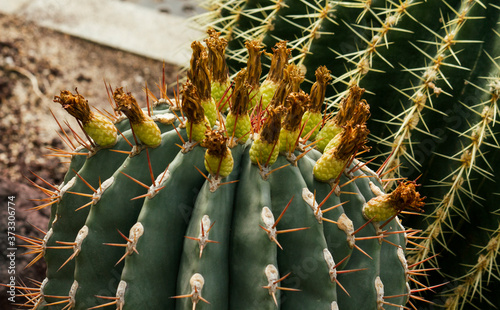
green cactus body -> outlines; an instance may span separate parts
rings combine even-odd
[[[190,293],[192,289],[189,281],[195,273],[199,273],[205,278],[205,284],[201,294],[209,302],[211,306],[221,310],[229,308],[229,252],[231,223],[233,211],[236,185],[232,184],[224,185],[212,192],[209,182],[205,182],[197,197],[192,215],[186,233],[186,237],[197,238],[200,240],[184,239],[183,252],[178,277],[177,295]],[[234,160],[234,170],[224,181],[238,181],[241,159],[245,146],[239,145],[231,150]],[[175,306],[179,309],[189,309],[193,302],[188,299],[181,299]],[[203,237],[218,243],[204,243]],[[201,227],[203,224],[203,232]]]
[[[62,183],[60,187],[61,187],[68,182],[76,175],[74,171],[79,171],[81,168],[85,163],[88,157],[89,150],[83,147],[78,147],[73,151],[79,154],[76,154],[72,155],[71,160],[70,167],[69,165],[68,170],[65,175]]]
[[[75,309],[85,309],[98,305],[98,299],[88,297],[98,295],[101,290],[109,290],[109,282],[117,280],[117,276],[121,273],[123,266],[115,265],[123,254],[123,249],[106,245],[106,243],[122,243],[123,239],[118,232],[128,232],[137,219],[143,199],[130,200],[144,193],[144,189],[137,185],[124,174],[131,176],[143,183],[151,182],[147,156],[149,154],[152,164],[153,173],[157,175],[164,170],[166,166],[175,156],[177,152],[171,152],[178,148],[175,144],[182,143],[176,132],[172,130],[163,134],[161,144],[158,148],[145,150],[133,157],[128,158],[113,175],[112,183],[102,194],[98,202],[93,205],[85,222],[88,231],[86,236],[81,242],[81,250],[75,258],[75,274],[74,279],[78,282]],[[116,208],[117,204],[123,206],[119,213]],[[95,264],[97,258],[100,264]],[[124,193],[123,188],[127,189]]]
[[[93,195],[94,193],[85,182],[89,183],[94,189],[99,189],[99,179],[102,178],[106,179],[113,174],[125,159],[127,155],[114,152],[109,149],[102,149],[90,157],[85,160],[83,165],[78,171],[79,178],[73,171],[73,177],[63,185],[61,197],[53,210],[52,219],[46,243],[45,259],[48,264],[47,275],[48,282],[46,283],[44,292],[48,295],[61,296],[67,295],[73,282],[74,264],[73,260],[69,261],[62,267],[65,262],[72,255],[72,249],[49,248],[52,247],[61,247],[60,242],[74,242],[79,230],[84,224],[89,212],[89,206],[80,210],[77,210],[89,203],[89,198],[78,194]],[[113,148],[115,150],[129,151],[130,147],[123,137],[119,137],[117,142]],[[128,139],[132,139],[132,132],[124,132],[124,137]],[[79,163],[83,156],[79,156],[72,160]],[[55,302],[57,299],[46,298],[48,302]],[[72,167],[76,168],[76,164]]]
[[[344,210],[344,206],[339,196],[332,192],[332,188],[329,184],[322,182],[316,180],[312,171],[316,162],[320,155],[313,150],[306,156],[298,162],[298,166],[307,185],[309,192],[303,192],[302,196],[307,195],[314,198],[314,190],[316,197],[316,202],[321,203],[325,199],[323,206],[320,207],[323,211],[316,213],[317,217],[323,222],[323,228],[328,250],[332,255],[334,261],[338,263],[343,262],[338,268],[343,269],[349,260],[349,256],[353,250],[353,245],[354,237],[347,234],[347,232],[341,229],[347,224],[342,221],[349,221],[345,219]],[[347,242],[338,242],[338,240],[344,240]],[[339,217],[341,225],[339,227]],[[343,203],[350,203],[348,201]]]
[[[127,287],[124,297],[124,309],[135,309],[143,307],[150,309],[168,308],[172,310],[175,306],[175,300],[169,297],[176,296],[178,266],[181,258],[185,233],[195,202],[194,198],[204,181],[203,176],[194,168],[197,167],[206,173],[203,162],[203,156],[204,150],[200,147],[196,147],[186,154],[179,153],[169,166],[169,175],[161,186],[165,187],[152,198],[147,198],[136,221],[142,225],[143,235],[136,239],[135,247],[138,253],[130,251],[125,259],[121,280],[125,282]],[[161,273],[163,277],[156,277]],[[159,256],[155,253],[164,253]],[[158,298],[152,296],[163,296]]]
[[[89,208],[76,212],[72,211],[89,200],[65,192],[55,211],[60,212],[65,204],[72,207],[63,210],[76,219],[62,221],[62,216],[52,224],[54,234],[64,222],[72,237],[49,239],[51,245],[68,245],[66,250],[47,249],[48,278],[36,298],[49,309],[241,309],[399,309],[407,306],[411,273],[405,258],[410,250],[406,248],[407,237],[417,233],[403,229],[398,217],[405,208],[420,212],[421,200],[412,182],[401,182],[407,186],[386,196],[383,190],[391,180],[380,180],[384,175],[370,170],[354,156],[364,151],[369,131],[365,123],[369,113],[366,102],[360,99],[364,91],[353,84],[342,97],[337,120],[342,118],[337,146],[323,153],[310,146],[296,148],[306,109],[310,107],[311,97],[299,89],[303,77],[296,65],[287,65],[290,85],[281,81],[283,96],[264,111],[253,110],[251,123],[246,105],[260,79],[260,74],[253,75],[253,83],[247,82],[245,73],[240,75],[242,104],[238,109],[244,130],[234,116],[219,117],[218,131],[211,130],[206,116],[212,108],[204,107],[202,103],[209,95],[209,70],[207,53],[199,42],[192,45],[195,53],[182,94],[182,126],[173,130],[172,124],[158,124],[161,139],[147,142],[138,137],[146,146],[136,147],[128,158],[121,154],[101,149],[80,168],[97,185],[100,176],[106,184]],[[126,113],[135,134],[142,130],[134,125],[145,115],[131,96],[118,89],[114,93],[120,111]],[[374,218],[362,208],[380,197],[387,197],[399,203],[392,213],[380,218]],[[295,1],[274,11],[294,15],[307,6],[303,1]],[[229,139],[239,131],[250,136],[245,143],[235,144]],[[250,44],[255,48],[254,56],[260,57],[259,39]],[[294,59],[300,65],[308,66],[306,55]],[[250,72],[260,73],[260,68],[246,62]],[[79,181],[78,192],[90,193]],[[259,7],[257,3],[249,2],[242,8]],[[280,17],[274,25],[290,24]],[[343,16],[348,16],[348,8],[339,8]],[[311,2],[307,7],[311,9],[320,4]],[[56,277],[65,275],[65,280],[57,282]],[[222,14],[232,15],[228,6]],[[329,72],[323,69],[325,79],[329,80]],[[120,137],[115,148],[124,145]],[[351,100],[355,105],[342,109]],[[67,260],[66,264],[59,272],[55,271]],[[123,133],[129,138],[133,130]],[[316,35],[306,42],[314,43]]]
[[[251,162],[251,150],[256,142],[250,140],[231,149],[234,165],[231,173],[215,191],[210,183],[195,167],[205,174],[205,148],[196,145],[190,152],[181,153],[176,145],[181,141],[175,130],[162,133],[162,143],[157,148],[149,148],[125,160],[113,174],[113,180],[90,210],[86,220],[79,224],[74,277],[68,280],[74,309],[85,309],[107,303],[100,296],[116,297],[116,307],[124,309],[192,309],[194,302],[200,310],[209,306],[205,301],[220,309],[275,309],[277,304],[280,309],[330,309],[336,305],[347,309],[353,301],[344,293],[344,289],[360,300],[368,300],[370,305],[359,301],[367,309],[377,309],[377,303],[373,285],[365,284],[368,288],[359,294],[357,281],[373,283],[377,277],[398,278],[402,286],[392,290],[406,291],[406,275],[403,268],[382,272],[379,264],[383,261],[379,239],[358,242],[360,247],[374,259],[370,259],[349,244],[349,230],[343,230],[341,217],[347,214],[356,228],[366,223],[361,210],[365,201],[373,197],[373,193],[367,193],[367,178],[350,181],[342,176],[346,191],[358,193],[356,195],[331,192],[330,184],[316,181],[312,170],[321,154],[314,150],[301,157],[297,166],[289,165],[285,156],[278,156],[272,167],[282,167],[264,178],[258,165]],[[126,174],[145,184],[151,184],[147,159],[149,155],[156,186],[146,190],[128,178]],[[329,195],[322,209],[338,206],[318,217],[317,204]],[[374,229],[364,228],[358,236],[376,236]],[[385,249],[393,259],[398,257],[396,246]],[[340,274],[344,270],[370,268],[346,274],[343,280]],[[168,173],[160,174],[168,164]],[[65,253],[61,259],[66,259],[72,253]],[[334,266],[345,258],[343,265]],[[128,236],[126,241],[119,232]],[[129,200],[139,195],[143,198]],[[301,151],[294,151],[298,158]]]
[[[323,256],[323,249],[328,248],[323,232],[323,225],[319,224],[311,207],[302,198],[300,194],[290,204],[289,208],[277,227],[279,229],[302,227],[310,228],[303,231],[283,234],[279,241],[284,250],[278,252],[278,267],[293,273],[281,284],[285,287],[290,287],[299,283],[302,287],[300,292],[292,292],[286,291],[282,292],[283,302],[281,306],[288,309],[328,309],[333,301],[337,299],[335,285],[331,280],[328,272],[329,268]],[[297,167],[288,166],[272,174],[270,179],[273,202],[273,209],[276,218],[283,208],[283,203],[289,196],[288,189],[301,194],[302,190],[307,187]],[[285,157],[279,157],[276,163],[278,166],[287,165]]]
[[[351,270],[366,269],[361,271],[344,274],[339,274],[339,282],[343,284],[345,289],[352,295],[340,294],[339,299],[339,305],[348,304],[347,309],[356,309],[363,308],[367,303],[371,304],[374,303],[378,306],[382,306],[377,298],[378,294],[376,280],[380,275],[380,264],[382,260],[380,255],[381,247],[381,243],[376,239],[369,239],[360,241],[356,240],[356,244],[366,253],[363,253],[357,249],[353,251],[345,268],[347,270]],[[373,195],[370,189],[364,186],[363,182],[356,182],[356,184],[351,183],[341,189],[343,191],[357,194],[340,194],[341,201],[350,201],[344,207],[345,214],[352,222],[355,227],[359,227],[366,222],[365,218],[359,214],[359,206],[364,204],[365,200],[370,199]],[[370,224],[354,236],[358,238],[377,236],[377,232],[374,226]],[[355,289],[362,278],[364,282],[359,289]],[[346,176],[341,176],[341,184],[346,181]],[[368,254],[372,259],[367,259]],[[392,251],[397,251],[394,247]],[[399,276],[405,275],[401,273]]]
[[[269,216],[271,204],[271,192],[270,183],[262,179],[259,168],[251,162],[249,152],[244,154],[242,160],[239,186],[246,189],[236,196],[236,206],[233,211],[233,229],[231,233],[232,245],[230,249],[230,272],[231,276],[229,284],[230,290],[229,303],[231,309],[243,309],[247,307],[254,309],[275,309],[276,306],[269,295],[269,291],[261,288],[268,282],[264,269],[269,265],[277,266],[277,246],[260,226],[267,227],[274,225],[274,219]],[[275,296],[279,304],[280,298],[280,292],[278,289]],[[253,225],[247,225],[250,221]]]

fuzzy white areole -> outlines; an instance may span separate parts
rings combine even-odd
[[[277,240],[277,232],[276,227],[273,227],[275,222],[274,216],[273,215],[270,209],[266,206],[262,208],[261,214],[261,218],[265,228],[266,228],[266,232],[269,237],[270,240],[274,242]]]
[[[207,245],[209,240],[209,232],[211,225],[211,221],[208,215],[203,215],[202,219],[200,223],[200,232],[198,238],[198,242],[200,249],[200,257],[204,249]]]
[[[273,296],[275,299],[274,295],[275,296],[277,289],[277,285],[279,278],[279,273],[277,269],[274,265],[270,264],[266,266],[265,271],[264,271],[268,281],[268,283],[267,287],[269,291],[269,295]]]
[[[154,198],[159,191],[163,186],[170,176],[170,172],[167,167],[165,171],[160,174],[159,174],[154,183],[150,186],[148,190],[147,197],[150,199]]]
[[[45,253],[48,240],[49,241],[53,234],[53,230],[51,227],[47,232],[42,240],[41,249],[42,247],[42,255],[46,256],[45,255]]]
[[[127,282],[121,280],[117,288],[116,295],[116,309],[123,309],[124,304],[125,306],[125,301],[124,296],[125,298],[125,292],[127,288]]]
[[[374,284],[377,296],[376,301],[377,299],[377,310],[383,310],[384,308],[384,286],[382,281],[379,276],[377,276],[374,282]]]
[[[190,284],[192,292],[191,293],[191,298],[194,306],[201,300],[203,300],[202,297],[201,293],[205,282],[203,276],[199,273],[195,273],[190,279]]]
[[[302,193],[302,197],[305,202],[310,206],[314,213],[314,215],[318,223],[322,223],[323,214],[320,208],[318,203],[316,201],[313,193],[307,188],[303,188]]]
[[[339,229],[345,232],[347,236],[347,241],[350,248],[353,248],[355,244],[354,228],[352,220],[349,219],[345,213],[342,213],[337,221],[337,225]]]
[[[151,119],[152,117],[153,121],[158,122],[165,125],[173,124],[175,122],[176,118],[174,114],[170,113],[166,112],[168,113],[159,114],[151,116]]]
[[[339,309],[338,305],[336,301],[334,301],[331,303],[331,307],[330,310],[339,310]]]
[[[132,226],[129,233],[129,237],[127,243],[127,250],[126,255],[130,255],[134,253],[136,251],[136,247],[140,237],[144,234],[144,229],[143,225],[139,222],[138,222]]]
[[[69,291],[68,298],[69,296],[68,303],[65,307],[65,308],[69,309],[73,309],[76,303],[76,293],[78,289],[79,285],[77,281],[75,280],[74,280]]]
[[[67,183],[64,184],[64,183],[60,185],[58,202],[60,202],[60,201],[65,193],[76,183],[76,176],[72,177]]]
[[[329,271],[330,279],[332,283],[335,283],[337,278],[337,274],[336,265],[332,255],[330,251],[326,248],[324,249],[323,250],[323,257],[325,260],[327,264]]]
[[[96,205],[101,198],[103,193],[114,183],[114,178],[112,175],[111,177],[104,181],[94,193],[92,199],[92,205]]]

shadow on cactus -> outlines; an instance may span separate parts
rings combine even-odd
[[[193,54],[187,80],[177,101],[166,98],[166,85],[161,84],[159,100],[146,88],[154,103],[141,110],[131,93],[107,87],[113,112],[91,112],[87,101],[79,92],[62,91],[54,100],[76,118],[85,134],[70,129],[73,139],[60,127],[70,151],[54,150],[56,155],[71,157],[70,167],[62,185],[39,187],[48,197],[40,207],[52,207],[50,225],[42,238],[22,237],[31,253],[37,254],[32,263],[43,257],[47,263],[46,278],[30,286],[19,286],[18,290],[29,299],[23,304],[30,309],[385,309],[417,308],[413,303],[422,299],[417,293],[431,289],[413,278],[424,272],[413,271],[421,262],[407,264],[408,244],[419,241],[419,231],[403,228],[398,215],[423,212],[423,202],[414,182],[401,180],[391,194],[384,191],[395,178],[386,179],[388,161],[375,172],[356,157],[367,152],[369,105],[363,98],[364,89],[352,85],[342,98],[335,116],[321,112],[331,72],[325,67],[319,67],[309,95],[300,88],[305,76],[300,67],[290,62],[286,42],[279,42],[273,50],[270,77],[260,84],[260,60],[264,50],[258,40],[246,43],[250,57],[247,66],[236,74],[231,85],[227,76],[224,59],[226,41],[216,31],[209,31],[206,47],[198,41],[192,44]],[[319,142],[328,142],[318,151]]]

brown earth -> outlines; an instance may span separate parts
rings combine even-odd
[[[103,78],[114,87],[122,86],[135,95],[139,103],[144,106],[146,101],[143,89],[146,82],[156,95],[160,94],[156,86],[161,76],[163,63],[102,46],[37,26],[17,17],[0,15],[0,208],[0,283],[8,283],[8,259],[7,254],[8,196],[15,196],[15,225],[16,233],[22,235],[43,238],[43,234],[36,230],[33,225],[45,231],[48,223],[49,207],[36,212],[27,210],[41,203],[29,199],[44,198],[44,194],[29,184],[25,177],[42,186],[49,187],[35,177],[30,171],[35,173],[48,182],[56,185],[60,184],[67,168],[67,160],[48,156],[51,152],[46,147],[66,148],[56,132],[61,132],[51,115],[50,109],[61,122],[65,120],[72,121],[60,105],[53,102],[52,98],[64,89],[73,90],[77,87],[80,94],[84,95],[90,104],[100,109],[110,109],[103,81]],[[34,255],[21,256],[26,250],[19,246],[24,243],[18,240],[15,263],[16,281],[22,280],[29,284],[28,277],[41,281],[44,277],[44,264],[41,260],[28,269],[24,269]],[[169,85],[177,78],[178,67],[166,64],[166,78]],[[0,287],[0,309],[9,309],[13,307],[7,300],[7,291],[5,287]],[[17,297],[15,302],[22,302],[21,298]]]

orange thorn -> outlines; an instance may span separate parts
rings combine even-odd
[[[198,171],[206,180],[210,181],[210,178],[203,173],[198,167],[194,166]]]
[[[294,198],[294,196],[292,196],[292,197],[284,209],[281,213],[280,215],[273,225],[272,228],[275,228],[283,216],[284,214],[287,210]]]
[[[366,256],[371,259],[373,258],[369,255],[358,246],[359,245],[354,244],[354,247],[357,249]]]
[[[117,130],[122,137],[128,145],[132,148],[133,148],[133,146],[131,142],[127,139],[121,131],[117,128]]]
[[[96,190],[84,179],[80,175],[76,170],[72,169],[75,174],[91,189],[95,194]]]
[[[58,125],[60,129],[63,133],[65,136],[67,140],[71,145],[70,149],[74,150],[76,149],[75,145],[74,145],[64,129],[63,128],[62,126],[55,115],[50,108],[49,110]]]
[[[371,218],[371,219],[358,228],[357,230],[352,233],[352,235],[354,235],[358,233],[360,231],[370,223],[372,222],[374,218]]]
[[[85,208],[92,204],[93,202],[94,201],[90,201],[90,202],[76,209],[75,208],[75,212]]]
[[[322,213],[325,213],[332,210],[337,208],[349,202],[350,201],[347,201],[340,203],[324,210],[322,210]]]
[[[286,164],[282,166],[271,170],[266,174],[268,176],[274,172],[284,168],[290,165],[291,164]]]
[[[150,187],[139,181],[127,174],[121,171],[119,172],[121,173],[136,183],[147,189],[151,188]]]
[[[291,232],[300,231],[310,229],[310,227],[301,227],[303,228],[288,229],[284,230],[280,230],[275,233],[278,234],[279,234]]]
[[[321,217],[322,220],[330,223],[337,224],[339,223],[335,221],[324,217]]]

